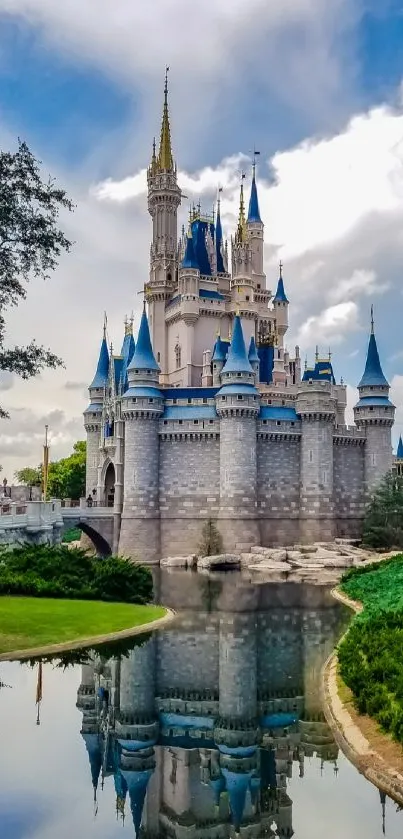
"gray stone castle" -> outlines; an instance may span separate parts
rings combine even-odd
[[[159,150],[154,143],[148,172],[148,207],[153,226],[149,274],[137,343],[132,336],[132,322],[127,322],[120,355],[108,348],[105,327],[96,374],[89,388],[90,404],[84,414],[87,442],[86,494],[97,504],[114,507],[114,550],[152,563],[165,555],[198,552],[204,524],[212,520],[221,537],[224,551],[240,551],[255,545],[291,544],[358,536],[367,495],[392,465],[391,433],[395,409],[389,399],[389,386],[382,370],[372,321],[364,374],[359,384],[354,427],[345,424],[346,387],[336,382],[330,357],[321,358],[317,351],[314,364],[302,372],[298,346],[292,357],[285,347],[289,307],[281,265],[275,295],[268,289],[263,264],[264,228],[259,209],[256,168],[253,164],[249,204],[246,214],[242,178],[238,222],[229,246],[223,236],[219,202],[211,215],[201,213],[200,206],[190,209],[189,228],[178,237],[177,214],[182,197],[172,152],[166,83]]]

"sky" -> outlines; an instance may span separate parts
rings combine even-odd
[[[248,0],[204,0],[200,13],[184,0],[155,0],[147,5],[125,0],[69,0],[0,0],[0,149],[13,150],[20,136],[74,200],[76,212],[62,217],[63,230],[74,242],[72,253],[63,256],[56,272],[47,282],[31,281],[26,301],[7,315],[9,344],[36,339],[64,358],[65,369],[46,372],[27,383],[7,374],[0,375],[0,402],[11,414],[0,426],[0,463],[10,483],[15,470],[40,462],[45,424],[49,424],[52,460],[69,454],[76,439],[84,439],[82,414],[88,403],[87,388],[96,367],[105,309],[108,315],[108,337],[118,351],[123,338],[125,316],[134,311],[137,329],[142,299],[139,293],[147,279],[151,224],[146,205],[145,172],[150,156],[153,136],[159,134],[165,65],[169,65],[171,131],[181,187],[187,196],[210,208],[222,184],[224,232],[230,235],[236,219],[241,169],[250,174],[251,149],[260,149],[258,180],[261,213],[265,226],[267,287],[275,289],[280,258],[290,307],[290,328],[286,338],[291,351],[297,342],[311,361],[317,344],[323,353],[330,349],[337,381],[342,377],[348,386],[348,422],[365,360],[371,303],[374,307],[379,351],[397,409],[394,442],[403,430],[403,340],[402,336],[403,176],[403,0]],[[180,222],[188,215],[185,201]]]

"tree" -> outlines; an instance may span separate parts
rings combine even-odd
[[[42,471],[41,467],[36,468],[32,467],[26,467],[22,469],[15,472],[15,477],[18,483],[22,484],[26,486],[41,486],[42,480]]]
[[[375,491],[369,504],[366,513],[363,526],[363,544],[376,548],[403,548],[403,477],[388,472]]]
[[[6,335],[5,312],[10,306],[15,306],[26,297],[25,284],[33,277],[46,279],[57,266],[61,252],[70,250],[72,244],[59,227],[59,210],[73,211],[73,205],[65,191],[57,187],[53,179],[43,180],[40,165],[25,143],[18,140],[18,149],[15,153],[0,151],[0,370],[12,372],[27,380],[46,367],[55,368],[62,365],[62,361],[48,349],[40,346],[33,341],[25,347],[15,346],[7,349],[4,345]],[[0,407],[0,416],[7,417],[7,412]]]
[[[70,498],[76,501],[85,495],[86,447],[86,441],[77,441],[73,447],[73,451],[71,455],[58,461],[53,461],[49,463],[47,498]],[[15,473],[16,479],[21,483],[33,486],[41,486],[43,472],[42,465],[36,468],[26,467]]]

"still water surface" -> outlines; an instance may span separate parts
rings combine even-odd
[[[176,622],[164,630],[120,648],[98,648],[95,654],[81,654],[79,664],[69,658],[42,664],[42,689],[38,662],[0,664],[0,680],[8,686],[0,689],[1,752],[0,761],[0,839],[123,839],[131,837],[174,837],[178,839],[228,839],[236,835],[247,838],[296,836],[300,839],[392,839],[402,839],[403,816],[392,801],[383,798],[340,753],[320,710],[319,685],[321,667],[349,618],[324,587],[283,583],[251,586],[237,574],[207,576],[167,571],[156,576],[157,598],[179,612]],[[42,698],[37,709],[37,690]]]

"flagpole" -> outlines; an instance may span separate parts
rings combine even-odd
[[[36,724],[40,726],[40,710],[42,698],[43,675],[42,668],[42,661],[39,662],[37,680],[36,695],[37,715]]]
[[[49,458],[48,433],[48,425],[45,425],[45,441],[43,455],[43,500],[46,501],[47,497],[48,478]]]

